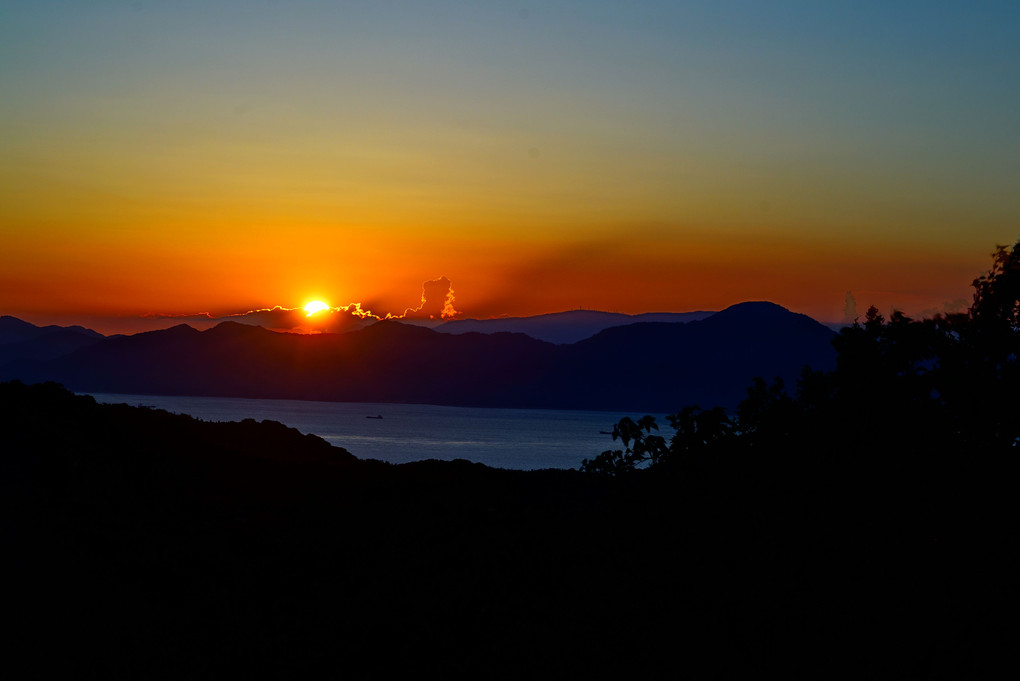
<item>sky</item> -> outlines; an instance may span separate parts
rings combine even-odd
[[[299,308],[314,299],[392,316],[426,308],[426,282],[449,282],[448,312],[464,317],[521,316],[581,308],[631,313],[717,309],[746,300],[769,300],[824,321],[841,319],[848,290],[858,303],[917,315],[967,304],[971,281],[988,268],[995,245],[1015,242],[1020,225],[1020,2],[867,0],[610,2],[604,0],[524,2],[446,1],[0,1],[0,311],[37,323],[86,323],[105,331],[128,331],[170,316],[222,318],[248,311]]]

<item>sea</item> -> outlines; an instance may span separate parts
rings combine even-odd
[[[499,468],[523,470],[578,468],[584,459],[591,458],[608,449],[621,448],[610,436],[614,424],[624,416],[636,417],[641,414],[618,414],[610,412],[519,409],[472,408],[410,404],[346,403],[288,400],[90,393],[98,402],[152,407],[209,421],[239,421],[247,418],[278,421],[303,433],[316,435],[362,459],[376,459],[396,464],[429,459],[447,460],[464,459]]]

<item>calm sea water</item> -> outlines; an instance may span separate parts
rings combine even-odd
[[[423,405],[348,403],[205,397],[156,396],[92,393],[98,402],[150,406],[211,421],[239,421],[246,418],[275,420],[306,433],[315,434],[363,459],[376,459],[397,463],[429,459],[465,459],[495,467],[514,469],[577,468],[583,460],[613,447],[612,437],[599,431],[611,431],[614,423],[627,414],[580,411],[466,408]]]

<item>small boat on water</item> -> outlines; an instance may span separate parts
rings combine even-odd
[[[382,419],[383,417],[382,415],[378,415],[372,416],[373,415],[369,415],[365,417],[369,419]]]

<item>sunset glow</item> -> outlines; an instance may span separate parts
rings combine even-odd
[[[456,309],[441,305],[434,318],[520,316],[583,308],[633,313],[717,309],[745,300],[769,300],[823,320],[840,320],[847,290],[864,310],[871,304],[918,314],[959,305],[997,243],[1012,243],[1020,229],[1015,113],[1020,107],[1019,4],[978,1],[919,9],[900,3],[689,2],[597,3],[563,0],[521,10],[497,3],[253,3],[225,0],[214,11],[199,3],[64,3],[51,12],[34,3],[10,3],[0,24],[0,310],[38,322],[84,322],[107,330],[128,331],[147,315],[207,314],[215,318],[279,306],[315,294],[394,318],[418,307],[422,283],[445,275],[456,289]]]
[[[308,303],[303,308],[309,317],[317,313],[330,309],[330,306],[324,302],[316,300]]]

